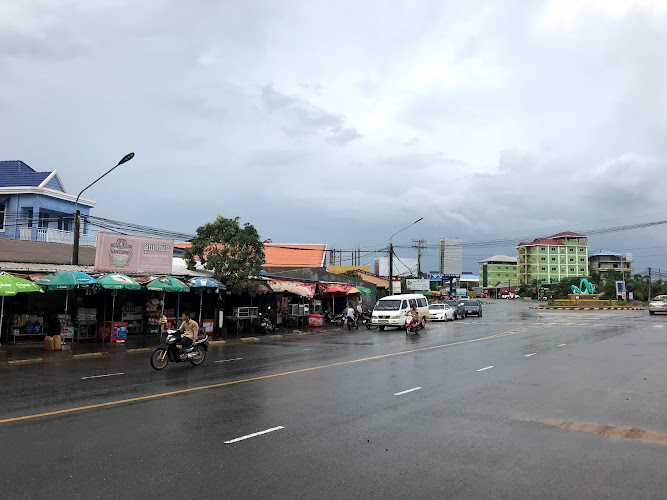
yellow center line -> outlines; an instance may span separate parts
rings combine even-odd
[[[0,420],[0,424],[42,417],[75,412],[91,409],[117,405],[140,401],[144,401],[169,396],[222,387],[283,376],[356,363],[380,359],[406,354],[444,348],[459,345],[494,339],[526,332],[521,326],[501,333],[479,338],[402,351],[363,358],[339,362],[284,372],[225,382],[155,394],[76,407],[29,415],[4,419]]]

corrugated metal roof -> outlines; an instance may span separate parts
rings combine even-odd
[[[499,262],[502,263],[511,263],[516,264],[517,262],[517,257],[513,257],[505,255],[502,255],[498,254],[500,255],[495,255],[486,259],[479,261],[481,263]]]
[[[37,172],[22,161],[18,160],[16,161],[0,161],[0,187],[38,187],[52,172]]]
[[[600,256],[615,256],[620,257],[624,256],[621,253],[617,252],[610,251],[602,249],[591,251],[589,253],[589,257]]]

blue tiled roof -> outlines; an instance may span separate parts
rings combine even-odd
[[[22,161],[0,161],[0,187],[38,187],[52,172],[37,172]]]

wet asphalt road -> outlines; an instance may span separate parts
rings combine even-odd
[[[544,422],[572,421],[667,433],[667,316],[651,316],[645,311],[536,311],[524,302],[497,301],[485,306],[483,317],[430,325],[417,337],[396,330],[290,336],[270,343],[211,347],[204,365],[174,364],[157,373],[148,364],[148,353],[125,354],[96,359],[0,367],[0,420],[70,409],[74,411],[0,423],[0,497],[5,498],[539,498],[667,498],[667,443],[623,438],[564,428]],[[155,398],[116,402],[169,393]]]

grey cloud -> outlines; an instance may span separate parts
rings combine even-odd
[[[360,139],[362,136],[356,129],[344,126],[344,116],[330,113],[300,98],[283,94],[275,90],[272,85],[267,85],[262,88],[262,102],[267,110],[279,117],[283,129],[290,136],[297,137],[319,133],[323,134],[327,141],[339,145],[344,145],[352,141]]]

